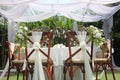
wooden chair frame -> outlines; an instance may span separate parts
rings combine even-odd
[[[41,49],[38,50],[43,54],[43,55],[47,57],[47,62],[46,63],[42,63],[43,67],[43,68],[47,74],[47,76],[48,80],[52,80],[51,79],[53,80],[53,62],[50,56],[50,54],[51,42],[53,35],[51,32],[43,32],[42,36],[43,35],[44,36],[40,42],[40,44],[42,44],[47,41],[48,43],[48,53],[46,53]],[[26,72],[26,80],[28,80],[28,71],[32,74],[33,74],[34,62],[31,63],[29,60],[29,56],[30,58],[31,54],[34,54],[32,53],[36,50],[34,49],[28,54],[27,48],[26,50],[26,59],[27,63]],[[28,39],[31,44],[35,43],[33,42],[29,39]]]
[[[79,68],[80,68],[83,74],[83,80],[85,80],[85,68],[84,61],[79,62],[75,63],[72,59],[72,57],[76,55],[77,53],[81,51],[81,48],[80,48],[73,53],[72,54],[71,46],[70,42],[72,41],[70,41],[71,39],[71,38],[75,40],[79,45],[80,42],[74,37],[76,34],[76,32],[67,32],[66,35],[67,35],[67,39],[69,52],[69,56],[64,62],[64,66],[63,70],[64,76],[64,80],[66,80],[66,75],[67,69],[69,71],[70,79],[71,80],[73,80],[73,78],[75,71]],[[76,68],[72,68],[75,66],[76,66]]]
[[[23,74],[23,80],[24,80],[24,71],[22,69],[23,64],[23,60],[20,59],[20,49],[21,48],[17,47],[13,50],[17,50],[18,51],[18,55],[14,54],[13,53],[10,46],[12,44],[8,41],[7,40],[8,52],[8,56],[9,64],[8,71],[7,80],[9,80],[10,72],[10,70],[14,67],[17,71],[17,80],[19,80],[19,73],[22,72]],[[18,60],[14,60],[11,58],[14,58]]]
[[[98,80],[98,72],[100,68],[101,67],[102,67],[105,73],[105,76],[106,80],[108,80],[107,76],[107,72],[106,71],[109,66],[113,76],[113,80],[117,80],[115,78],[114,70],[112,62],[112,38],[110,41],[110,50],[108,50],[107,43],[103,44],[102,47],[102,58],[94,58],[96,59],[92,58],[93,62],[94,60],[95,69],[94,69],[96,76],[96,80]],[[104,54],[104,50],[107,49],[107,55]],[[92,42],[92,56],[93,54],[93,45],[94,45]]]

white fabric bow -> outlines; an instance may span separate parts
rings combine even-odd
[[[80,43],[80,45],[79,45],[81,49],[81,52],[84,58],[85,68],[86,72],[86,76],[85,74],[86,77],[86,80],[94,80],[93,74],[89,63],[89,59],[90,59],[86,51],[88,46],[87,46],[85,41],[87,32],[86,31],[82,31],[77,33],[79,34],[77,36]]]
[[[42,61],[41,54],[39,50],[41,47],[40,43],[38,42],[40,41],[42,36],[42,32],[34,32],[32,33],[33,39],[33,43],[34,41],[33,48],[34,50],[35,48],[35,60],[34,58],[35,62],[34,71],[33,76],[33,80],[45,80],[45,77],[42,65]]]

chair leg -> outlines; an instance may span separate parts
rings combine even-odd
[[[107,78],[107,74],[106,70],[104,70],[105,74],[105,76],[106,80],[109,80]]]
[[[83,72],[83,80],[85,80],[85,72]]]
[[[98,72],[99,66],[98,68],[97,63],[95,67],[96,76],[96,80],[98,80]]]
[[[7,80],[9,80],[10,72],[10,68],[9,66],[8,71]]]
[[[67,70],[65,66],[63,68],[64,80],[66,80],[66,74]]]
[[[28,80],[28,71],[27,67],[25,71],[26,79],[27,80]]]
[[[54,77],[54,69],[52,68],[51,80],[55,80]]]
[[[25,71],[22,71],[23,76],[23,80],[25,80]]]
[[[116,80],[113,67],[111,63],[109,66],[110,66],[113,77],[114,80]]]
[[[96,80],[98,80],[98,71],[96,71]]]
[[[69,76],[70,74],[70,80],[73,80],[73,69],[74,68],[70,67]]]
[[[18,69],[17,74],[17,80],[19,80],[19,73],[20,71]]]

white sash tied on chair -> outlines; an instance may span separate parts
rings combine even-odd
[[[86,31],[82,31],[77,33],[79,34],[77,36],[80,43],[80,45],[79,45],[81,49],[81,53],[84,53],[82,54],[84,58],[83,59],[85,64],[85,68],[86,74],[85,72],[86,80],[94,80],[93,74],[90,66],[89,61],[90,58],[86,51],[88,48],[88,46],[87,46],[85,41],[87,32]],[[89,50],[88,49],[88,51],[89,51]]]
[[[33,40],[34,44],[33,45],[33,49],[35,49],[35,53],[34,51],[35,57],[35,64],[33,76],[33,80],[45,80],[45,77],[42,65],[41,55],[39,50],[41,46],[39,42],[42,36],[42,32],[32,32]]]

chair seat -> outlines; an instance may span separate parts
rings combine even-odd
[[[72,64],[77,65],[79,65],[84,64],[84,60],[78,59],[72,59]],[[63,61],[65,62],[63,63],[67,65],[68,64],[69,65],[71,61],[71,60],[66,61],[68,62]]]
[[[24,62],[24,60],[20,60],[14,59],[16,60],[12,60],[13,63],[18,64],[23,64]]]
[[[47,59],[42,59],[42,62],[43,66],[46,66],[48,63]],[[30,59],[28,60],[29,64],[34,64],[35,62],[35,60],[34,59]],[[54,63],[50,62],[51,65]]]
[[[104,62],[108,60],[107,58],[94,58],[93,61],[96,62]]]

